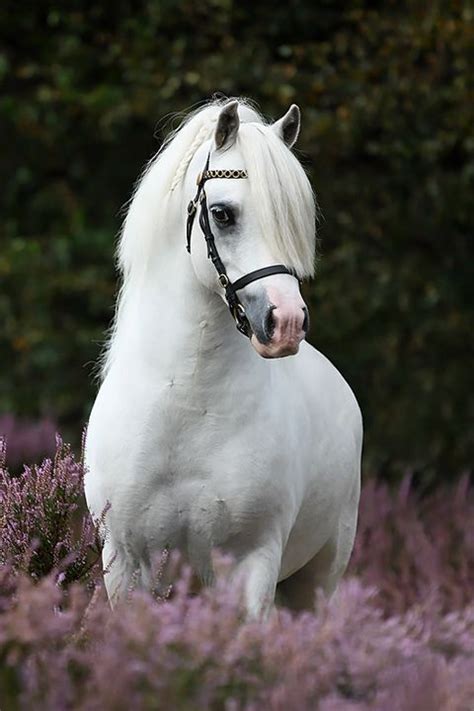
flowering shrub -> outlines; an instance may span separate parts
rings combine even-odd
[[[474,588],[474,499],[467,475],[462,477],[455,487],[440,487],[431,495],[422,499],[412,490],[410,477],[406,477],[396,494],[391,493],[386,483],[369,480],[363,488],[360,503],[358,531],[349,569],[350,573],[361,577],[365,584],[376,587],[380,591],[378,602],[389,612],[401,612],[422,601],[430,602],[448,610],[458,609],[472,601]]]
[[[295,617],[281,609],[267,622],[242,622],[237,593],[222,583],[196,597],[188,596],[186,578],[180,579],[172,599],[159,603],[146,593],[133,592],[128,601],[111,613],[103,598],[89,599],[84,589],[76,585],[64,593],[50,575],[36,584],[24,576],[12,579],[5,571],[1,584],[5,591],[0,619],[0,694],[13,707],[44,709],[196,709],[319,709],[326,711],[355,709],[402,710],[438,709],[467,710],[474,696],[474,605],[445,616],[432,606],[421,605],[401,615],[385,618],[373,603],[373,593],[355,580],[345,580],[332,604],[319,603],[318,614],[306,613]]]
[[[159,601],[145,591],[130,591],[129,599],[110,611],[100,581],[87,585],[82,582],[84,567],[68,568],[95,545],[87,515],[79,529],[70,525],[80,500],[83,471],[70,452],[59,442],[55,460],[27,469],[14,486],[3,467],[0,488],[1,565],[0,570],[0,704],[2,709],[29,708],[55,710],[204,709],[246,710],[393,711],[469,711],[474,697],[474,605],[467,596],[473,572],[472,537],[473,506],[466,480],[454,491],[439,492],[419,502],[407,482],[394,497],[384,485],[366,484],[361,507],[361,524],[351,569],[330,604],[317,597],[316,611],[295,615],[281,608],[265,622],[243,620],[239,590],[220,577],[215,587],[190,596],[191,572],[185,569],[175,581],[172,595]]]
[[[45,459],[41,465],[25,466],[22,475],[11,477],[6,468],[6,443],[0,440],[0,565],[10,564],[14,570],[27,572],[35,581],[55,570],[59,581],[66,583],[91,577],[100,554],[101,547],[99,533],[88,514],[83,512],[76,518],[83,494],[83,467],[58,437],[56,441],[57,450],[54,459]]]

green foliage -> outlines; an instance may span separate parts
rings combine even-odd
[[[1,22],[0,82],[1,162],[3,217],[0,258],[0,362],[0,410],[32,415],[49,410],[79,432],[95,390],[90,371],[112,314],[115,285],[113,269],[114,237],[120,226],[119,213],[143,164],[159,145],[152,137],[159,118],[158,139],[173,122],[170,115],[210,96],[215,91],[252,96],[269,116],[279,117],[293,100],[301,105],[304,123],[299,147],[318,194],[323,217],[320,227],[322,257],[316,281],[305,289],[312,306],[312,342],[336,362],[355,390],[366,418],[366,467],[394,473],[411,464],[427,473],[458,471],[472,463],[473,442],[464,426],[474,415],[469,393],[472,355],[468,318],[473,277],[469,259],[469,237],[472,232],[471,196],[474,179],[474,122],[468,51],[474,41],[472,8],[468,2],[386,2],[378,10],[373,3],[294,0],[279,4],[263,0],[250,9],[232,0],[116,2],[112,5],[79,2],[56,5],[40,0],[32,5],[4,7]]]

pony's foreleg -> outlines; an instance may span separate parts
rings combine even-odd
[[[243,587],[244,601],[248,617],[255,619],[266,619],[274,606],[275,593],[281,562],[281,552],[267,547],[253,552],[246,556],[236,567],[233,573],[237,582]]]
[[[278,584],[277,595],[278,604],[296,611],[309,610],[314,609],[317,589],[321,589],[326,597],[330,599],[336,588],[339,580],[343,573],[346,561],[337,565],[337,543],[335,537],[330,539],[320,551],[306,565]]]
[[[140,584],[140,571],[138,567],[133,565],[130,560],[118,551],[108,537],[104,544],[102,555],[104,578],[104,582],[108,598],[112,607],[120,601],[126,599],[132,590]]]
[[[316,599],[316,589],[322,590],[328,600],[333,595],[341,578],[346,570],[352,550],[356,527],[356,511],[344,521],[344,525],[340,525],[337,533],[331,537],[317,554],[304,566],[288,578],[278,584],[277,598],[278,603],[297,611],[313,609]]]

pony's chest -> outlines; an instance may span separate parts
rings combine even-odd
[[[218,546],[223,544],[230,534],[235,516],[225,496],[215,491],[210,483],[195,478],[184,482],[161,485],[149,491],[145,500],[137,501],[137,505],[130,510],[128,518],[138,543],[151,549],[170,548],[178,548],[185,551],[194,546]]]
[[[222,407],[228,414],[216,411],[202,399],[187,397],[178,384],[171,383],[166,387],[160,387],[157,397],[151,397],[150,392],[140,391],[139,395],[126,399],[127,391],[122,391],[122,399],[113,410],[114,428],[100,428],[100,423],[110,420],[111,416],[99,418],[100,408],[91,419],[90,433],[93,437],[94,449],[90,464],[96,477],[92,476],[88,488],[88,504],[99,513],[107,501],[111,503],[110,528],[114,539],[133,551],[134,556],[166,547],[182,549],[224,547],[229,550],[229,540],[238,548],[244,539],[255,540],[277,521],[282,524],[293,515],[294,486],[285,474],[289,466],[287,448],[277,441],[268,420],[258,407],[238,407],[241,403],[235,397],[233,407]]]
[[[149,442],[149,449],[144,449],[132,468],[132,485],[125,485],[120,492],[116,488],[116,511],[120,513],[119,529],[132,531],[139,547],[143,545],[152,549],[167,547],[188,551],[191,557],[195,558],[194,549],[229,548],[229,542],[234,541],[238,547],[242,539],[250,537],[254,542],[277,520],[291,515],[291,493],[286,479],[280,475],[279,467],[272,465],[272,456],[263,442],[242,431],[237,435],[231,428],[227,431],[223,423],[184,423],[180,435],[170,415],[167,421],[171,432]]]
[[[165,548],[178,549],[196,565],[200,559],[207,559],[212,549],[221,548],[237,555],[244,549],[246,540],[256,541],[264,536],[265,530],[274,525],[276,516],[281,509],[282,495],[255,482],[231,480],[223,469],[222,476],[204,475],[198,470],[193,476],[189,471],[187,477],[179,476],[172,470],[155,472],[155,479],[149,481],[148,486],[135,488],[133,494],[116,497],[115,514],[115,534],[135,557],[147,557]]]

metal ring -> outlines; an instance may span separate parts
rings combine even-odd
[[[219,274],[218,279],[220,283],[223,288],[227,288],[229,281],[228,277],[224,274]]]

